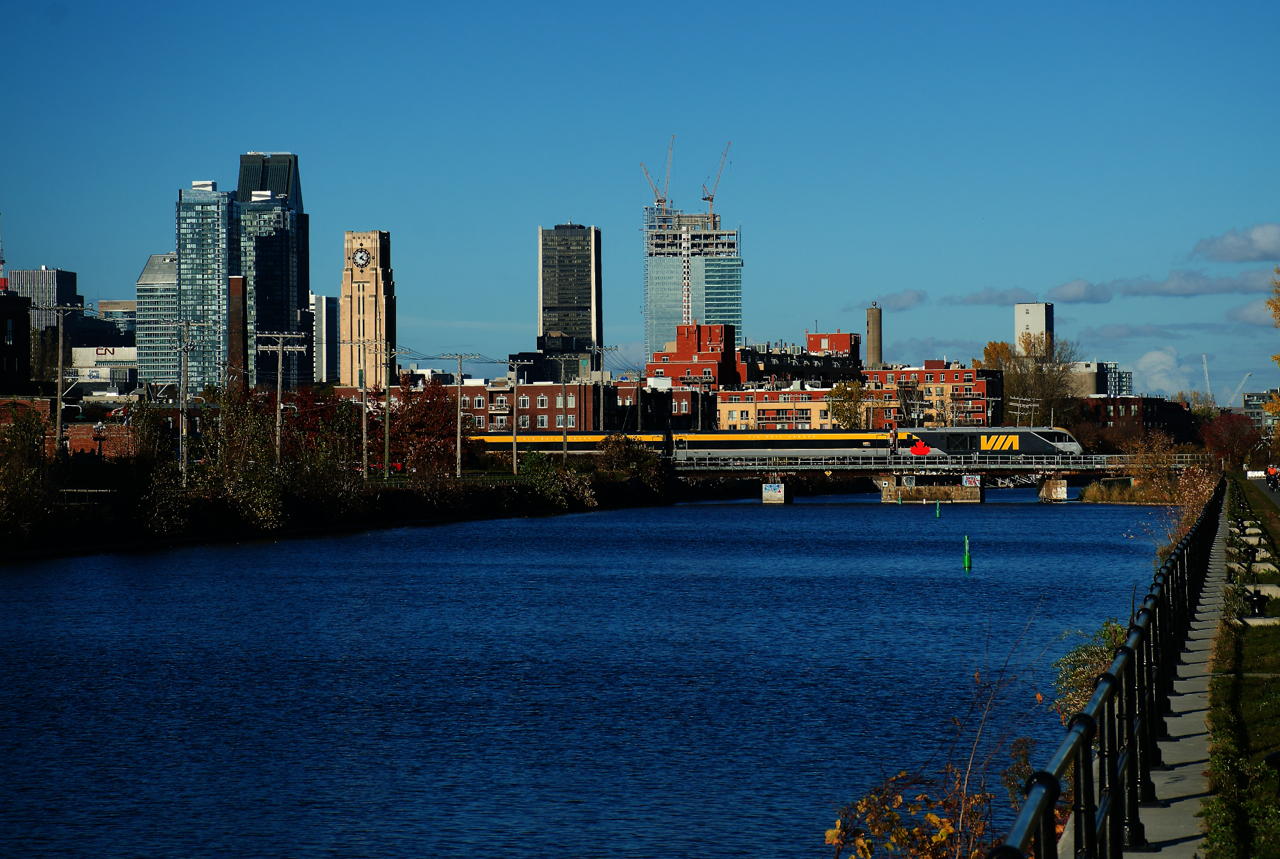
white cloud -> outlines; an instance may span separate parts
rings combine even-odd
[[[1046,300],[1058,303],[1105,303],[1111,301],[1113,295],[1110,286],[1106,284],[1094,284],[1079,278],[1050,289],[1046,295]]]
[[[941,299],[940,303],[950,305],[985,305],[1008,306],[1019,303],[1030,303],[1036,301],[1036,295],[1027,290],[1019,287],[1003,290],[999,290],[989,287],[980,291],[961,296],[947,296]]]
[[[1146,353],[1133,363],[1131,368],[1134,373],[1134,383],[1135,391],[1171,394],[1192,388],[1191,378],[1194,367],[1178,364],[1178,350],[1170,345]]]
[[[1164,281],[1153,281],[1145,278],[1117,281],[1112,284],[1121,295],[1146,296],[1151,295],[1185,297],[1215,294],[1243,294],[1267,292],[1271,287],[1271,272],[1265,269],[1257,269],[1239,273],[1235,276],[1212,278],[1202,272],[1189,270],[1172,271]]]
[[[1091,283],[1080,278],[1050,289],[1046,295],[1046,300],[1063,303],[1108,303],[1115,295],[1187,297],[1221,294],[1250,294],[1268,292],[1271,288],[1271,271],[1264,269],[1255,269],[1231,276],[1213,278],[1198,270],[1173,270],[1163,281],[1144,278],[1120,279],[1104,283]]]
[[[881,307],[890,312],[898,312],[907,310],[925,301],[928,294],[922,290],[909,289],[898,293],[893,293],[879,296],[876,300]]]
[[[1272,261],[1280,260],[1280,224],[1272,223],[1263,223],[1254,225],[1242,231],[1232,229],[1220,237],[1204,239],[1197,243],[1190,256],[1194,257],[1198,256],[1212,261],[1223,262]]]
[[[1230,321],[1253,326],[1272,326],[1274,322],[1270,309],[1266,305],[1266,299],[1258,299],[1243,305],[1239,306],[1228,311],[1225,317]]]

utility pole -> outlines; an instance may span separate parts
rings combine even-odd
[[[562,465],[567,467],[568,459],[568,449],[567,445],[568,435],[567,390],[566,367],[570,360],[576,362],[580,359],[575,355],[551,356],[560,363],[560,370],[562,391],[560,399],[562,434]]]
[[[56,385],[55,457],[61,454],[63,449],[62,440],[62,416],[65,379],[64,354],[64,316],[70,312],[79,312],[83,314],[87,311],[82,305],[35,305],[35,309],[54,311],[57,315],[58,341],[58,363]],[[0,268],[3,264],[2,250],[0,250]]]
[[[600,356],[600,376],[598,380],[601,392],[601,399],[600,408],[597,410],[593,408],[594,412],[592,426],[589,428],[594,431],[602,429],[599,424],[603,416],[604,409],[603,390],[604,355],[608,352],[618,352],[618,346],[603,346],[593,347],[592,351]],[[593,404],[594,402],[594,386],[597,380],[593,380]]]
[[[275,438],[275,455],[277,468],[280,464],[282,452],[282,430],[283,408],[282,398],[283,384],[283,358],[285,352],[306,352],[306,345],[285,345],[286,340],[306,338],[307,334],[303,332],[256,333],[256,338],[260,341],[264,338],[276,338],[276,344],[262,345],[259,341],[256,351],[263,352],[275,351],[277,356],[276,423]]]
[[[456,477],[461,479],[462,467],[462,365],[464,360],[480,360],[483,356],[472,354],[453,353],[439,356],[444,359],[456,359],[458,366],[457,379],[457,424],[456,447]]]
[[[366,339],[356,340],[339,340],[339,346],[357,346],[361,347],[359,351],[361,366],[357,371],[357,379],[360,392],[362,435],[362,480],[368,480],[368,405],[366,379],[364,363],[366,352],[365,346],[374,345],[377,341]]]
[[[519,367],[533,364],[532,360],[523,360],[509,359],[507,363],[514,377],[512,400],[512,457],[513,475],[518,475],[518,420],[519,394],[518,390],[519,382]]]
[[[394,369],[394,359],[396,355],[407,353],[411,350],[400,348],[393,348],[389,342],[386,346],[387,356],[387,378],[385,400],[384,429],[384,456],[383,471],[384,481],[390,479],[390,434],[391,412],[391,391]]]

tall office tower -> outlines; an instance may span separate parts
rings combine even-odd
[[[42,306],[84,306],[83,297],[77,294],[77,276],[75,272],[52,269],[42,266],[37,270],[10,270],[8,274],[8,289],[31,300],[31,326],[38,332],[57,325],[57,311],[38,309]],[[67,314],[67,319],[72,320],[80,314]]]
[[[730,324],[735,326],[737,348],[742,346],[742,264],[739,231],[721,229],[721,215],[708,213],[687,214],[663,205],[645,207],[643,234],[645,249],[645,325],[646,361],[676,338],[676,325],[695,323],[712,325]]]
[[[1015,328],[1013,345],[1017,354],[1022,354],[1022,342],[1024,335],[1029,334],[1043,338],[1046,345],[1052,342],[1054,330],[1053,303],[1019,303],[1014,305],[1014,318]]]
[[[178,257],[176,253],[150,255],[137,281],[136,290],[136,339],[139,382],[161,384],[178,383],[180,379],[179,331],[174,323],[179,319],[178,284]]]
[[[603,344],[601,239],[599,228],[564,223],[551,229],[538,228],[538,331],[537,348],[545,354],[555,356],[555,381],[561,381],[562,372],[568,378],[587,377],[591,371],[600,369],[601,354],[597,351]],[[574,357],[576,361],[572,364],[567,360]]]
[[[394,284],[391,262],[389,232],[346,232],[344,240],[344,268],[339,309],[340,351],[339,379],[342,386],[360,385],[362,370],[366,388],[382,387],[386,380],[388,355],[387,344],[394,346],[396,339],[396,316]]]
[[[249,153],[241,156],[236,198],[241,212],[241,265],[247,306],[246,329],[250,383],[275,385],[277,376],[276,354],[256,349],[256,335],[263,333],[302,331],[310,336],[310,327],[302,316],[310,311],[309,256],[309,220],[303,209],[297,155],[289,153]],[[311,381],[312,369],[300,353],[286,353],[283,380],[289,389]]]
[[[228,302],[229,278],[241,274],[240,207],[233,192],[219,192],[215,181],[195,181],[190,190],[181,189],[177,206],[177,276],[178,320],[190,324],[186,330],[188,354],[188,391],[198,392],[207,386],[222,384],[228,356]],[[180,330],[174,325],[174,338],[181,342]]]
[[[339,344],[340,340],[338,298],[310,294],[313,319],[313,379],[314,383],[336,384],[339,377]]]

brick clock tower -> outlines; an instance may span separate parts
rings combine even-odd
[[[396,317],[394,283],[391,265],[389,232],[374,231],[369,232],[346,232],[344,242],[344,266],[340,302],[340,327],[339,376],[341,386],[360,386],[362,371],[366,388],[383,387],[386,382],[389,343],[393,349],[396,341]]]

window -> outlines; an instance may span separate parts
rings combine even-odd
[[[973,382],[973,373],[964,373],[964,382]]]
[[[485,399],[478,396],[474,398],[474,408],[485,408]]]
[[[530,424],[530,417],[527,415],[519,415],[519,427],[525,429],[529,428]]]
[[[701,375],[705,378],[710,378],[714,374],[710,368],[704,368]]]
[[[824,409],[825,410],[820,410],[820,419],[824,420],[829,419],[830,415],[829,416],[829,411]]]
[[[568,394],[568,408],[572,409],[576,407],[576,394]]]
[[[546,408],[548,405],[548,398],[544,395],[539,395],[537,398],[537,408]]]
[[[568,420],[568,428],[575,428],[576,424],[576,414],[570,414],[567,416]]]
[[[663,369],[660,368],[655,371],[655,377],[664,377],[665,373]]]
[[[741,402],[741,397],[736,395],[729,396],[729,402],[734,403]]]
[[[556,429],[563,429],[565,425],[564,421],[565,415],[559,413],[556,417]]]
[[[662,362],[665,363],[669,363],[669,356],[663,356],[662,358]],[[659,370],[658,375],[659,375],[663,374]]]
[[[918,373],[912,373],[911,376],[911,381],[918,381]]]
[[[925,381],[928,382],[933,382],[933,374],[931,373],[927,373],[926,376]]]
[[[486,419],[484,415],[475,415],[474,418],[474,422],[476,427],[482,429],[485,427]]]
[[[685,400],[680,402],[680,411],[683,413],[687,413],[689,409],[689,400]]]
[[[737,410],[729,410],[727,414],[728,420],[733,421],[737,419],[738,415]]]
[[[537,427],[544,429],[548,427],[548,419],[546,415],[537,415]]]
[[[530,405],[530,398],[526,395],[521,395],[518,399],[518,404],[519,408],[524,409],[528,409]]]
[[[886,381],[888,382],[894,382],[895,380],[895,375],[891,373],[886,375]]]
[[[500,395],[495,398],[495,405],[498,407],[507,407],[507,399],[505,395]]]
[[[507,426],[507,420],[506,416],[496,416],[493,422],[493,427],[497,429],[505,429]]]
[[[564,409],[564,399],[562,395],[558,394],[556,396],[555,407],[558,409]]]
[[[630,407],[633,403],[632,397],[628,395],[625,399],[625,405]]]
[[[972,395],[973,391],[972,386],[966,386],[963,392],[967,395]]]

